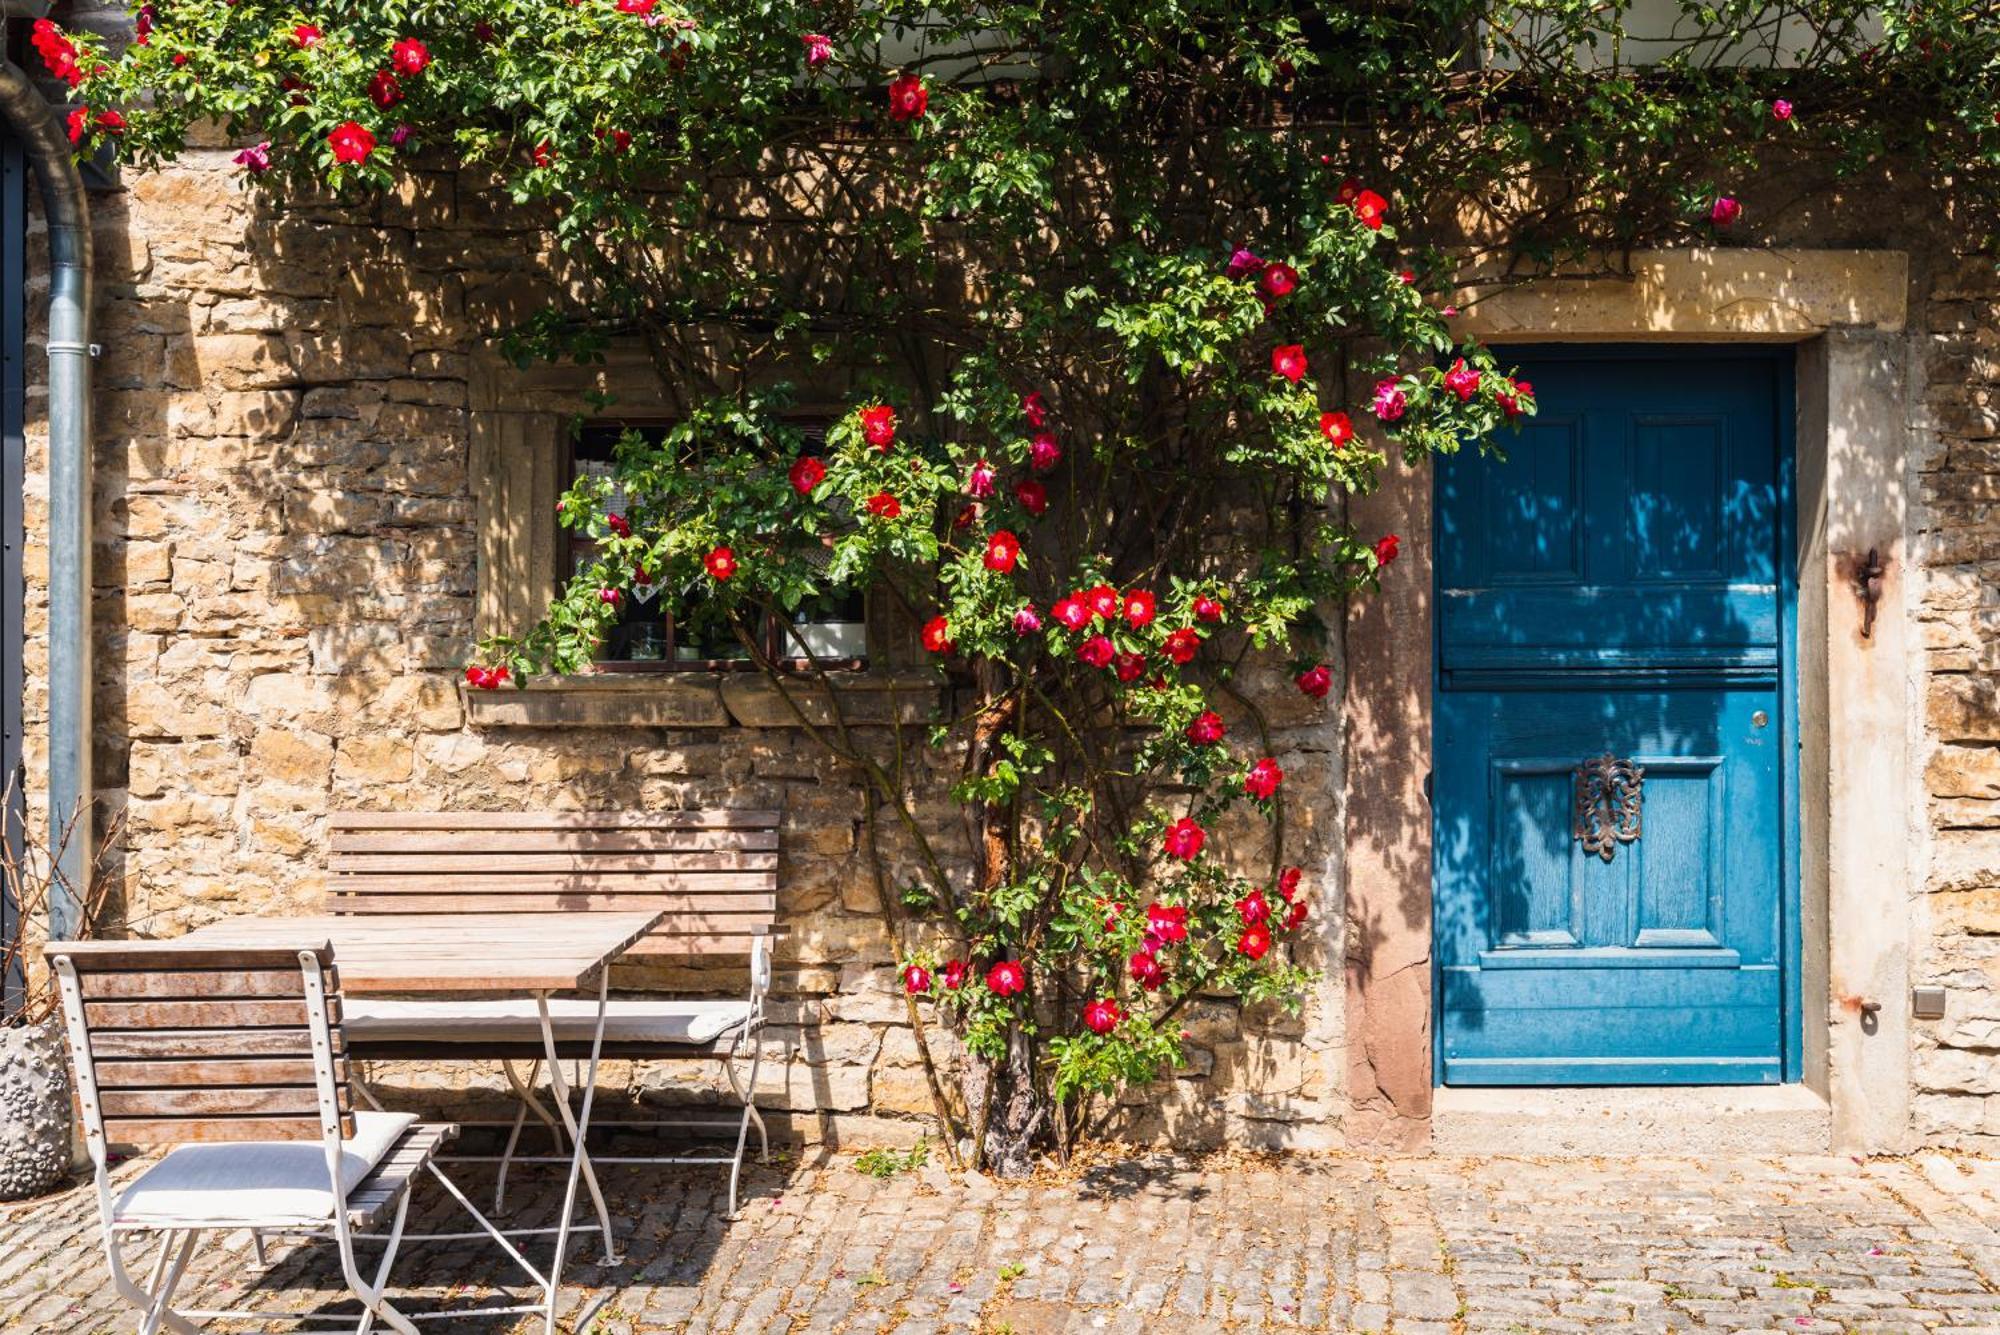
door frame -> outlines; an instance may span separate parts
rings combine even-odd
[[[1618,342],[1579,344],[1516,340],[1491,346],[1497,361],[1504,366],[1539,353],[1574,361],[1689,360],[1723,357],[1771,365],[1776,445],[1774,567],[1777,575],[1779,752],[1778,903],[1780,1065],[1783,1084],[1799,1084],[1803,1078],[1800,903],[1799,776],[1800,762],[1797,720],[1797,623],[1798,575],[1796,459],[1796,346],[1788,344]],[[1443,690],[1440,622],[1443,600],[1437,595],[1438,567],[1431,563],[1431,699]],[[1440,1027],[1443,1002],[1442,960],[1432,951],[1432,1011],[1429,1031],[1434,1037]],[[1432,1077],[1435,1087],[1446,1086],[1443,1044],[1431,1041]],[[1431,485],[1431,533],[1441,532],[1437,490]],[[1434,762],[1437,752],[1434,709],[1424,751]],[[1435,828],[1436,810],[1427,813]]]
[[[1921,496],[1915,464],[1933,430],[1923,425],[1922,339],[1908,331],[1911,259],[1902,251],[1743,249],[1639,251],[1552,282],[1462,288],[1455,336],[1505,344],[1731,343],[1791,345],[1797,359],[1794,434],[1796,601],[1793,723],[1798,752],[1798,1038],[1804,1088],[1829,1104],[1834,1149],[1896,1153],[1912,1147],[1909,992],[1928,848],[1922,787],[1921,574],[1908,559]],[[1339,648],[1343,698],[1337,802],[1343,818],[1341,989],[1327,1000],[1339,1009],[1345,1063],[1342,1138],[1351,1149],[1411,1150],[1429,1145],[1434,1088],[1431,913],[1431,819],[1425,792],[1432,703],[1431,472],[1390,463],[1374,492],[1347,498],[1347,519],[1360,534],[1400,533],[1405,557],[1384,573],[1378,592],[1348,600]],[[1863,638],[1852,564],[1873,546],[1889,567],[1871,638]]]

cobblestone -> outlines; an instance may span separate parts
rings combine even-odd
[[[621,1263],[601,1267],[586,1235],[574,1252],[564,1296],[565,1325],[616,1335],[857,1332],[1065,1335],[1069,1332],[1335,1331],[1415,1335],[1601,1335],[1711,1330],[1799,1335],[2000,1335],[2000,1162],[1934,1154],[1918,1159],[1540,1160],[1326,1156],[1208,1164],[1156,1154],[1093,1168],[1067,1181],[1026,1186],[954,1179],[933,1168],[878,1182],[836,1154],[757,1169],[742,1217],[723,1220],[719,1179],[686,1169],[607,1169],[607,1184],[623,1218]],[[54,1198],[0,1209],[0,1331],[103,1333],[136,1325],[107,1290],[89,1186],[82,1180]],[[261,1268],[240,1234],[199,1253],[184,1300],[199,1307],[351,1311],[327,1245],[277,1245]],[[394,1280],[406,1311],[449,1310],[490,1300],[502,1272],[491,1248],[451,1242],[407,1248]],[[411,1230],[457,1227],[442,1191],[420,1191]],[[504,1332],[512,1317],[427,1322],[433,1331]],[[520,1225],[548,1222],[548,1194],[521,1193]],[[457,1176],[475,1192],[489,1180],[470,1166]],[[209,1329],[232,1334],[252,1327],[223,1320]]]

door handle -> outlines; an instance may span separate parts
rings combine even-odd
[[[1609,752],[1582,762],[1573,770],[1573,838],[1582,844],[1586,854],[1597,856],[1607,863],[1613,860],[1618,845],[1633,843],[1641,837],[1644,770],[1630,758],[1620,758]]]

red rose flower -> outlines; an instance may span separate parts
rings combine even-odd
[[[77,50],[55,22],[44,17],[35,19],[31,27],[31,42],[49,71],[72,88],[80,86],[86,77],[79,63]],[[184,63],[184,56],[175,63]]]
[[[931,986],[931,977],[928,971],[918,964],[910,964],[903,970],[903,979],[907,994],[918,995],[928,992]]]
[[[1093,1001],[1084,1007],[1083,1018],[1085,1025],[1093,1032],[1100,1035],[1108,1034],[1117,1026],[1123,1015],[1116,1001],[1107,998]]]
[[[1298,273],[1292,266],[1279,262],[1271,262],[1262,271],[1260,282],[1262,289],[1271,298],[1280,299],[1291,294],[1298,286]]]
[[[1282,897],[1288,901],[1294,897],[1302,879],[1302,869],[1296,866],[1290,866],[1283,869],[1278,881],[1278,890]]]
[[[994,495],[996,475],[994,468],[987,460],[981,458],[973,463],[968,470],[966,488],[967,494],[976,499],[990,498]]]
[[[1343,448],[1353,437],[1354,432],[1351,419],[1348,414],[1342,411],[1330,411],[1321,414],[1319,423],[1321,434],[1335,449]]]
[[[1296,676],[1295,683],[1301,692],[1315,699],[1323,699],[1329,693],[1332,682],[1330,670],[1323,664],[1317,664]]]
[[[1176,944],[1186,941],[1188,934],[1187,928],[1188,910],[1183,906],[1166,906],[1155,902],[1148,905],[1146,910],[1148,937],[1162,944]]]
[[[1349,177],[1344,179],[1334,195],[1335,204],[1351,204],[1357,199],[1361,192],[1360,182],[1355,178]]]
[[[1205,711],[1185,729],[1185,735],[1196,745],[1212,745],[1218,743],[1226,733],[1226,726],[1220,716],[1213,711]]]
[[[889,105],[891,118],[898,122],[906,122],[925,116],[928,103],[928,92],[921,78],[913,74],[905,74],[890,83],[888,90]]]
[[[1353,200],[1354,213],[1368,230],[1379,231],[1383,225],[1388,208],[1388,203],[1383,197],[1371,190],[1361,190]]]
[[[1188,862],[1198,855],[1205,841],[1206,835],[1202,827],[1191,819],[1182,817],[1167,828],[1163,842],[1164,851],[1170,856]]]
[[[1194,659],[1201,643],[1199,632],[1191,627],[1182,627],[1168,634],[1163,643],[1162,651],[1169,660],[1178,665],[1185,665]]]
[[[1295,931],[1299,925],[1303,923],[1308,915],[1308,902],[1302,898],[1291,901],[1282,925],[1284,931]]]
[[[1533,400],[1533,387],[1528,381],[1510,381],[1507,389],[1495,391],[1495,396],[1505,415],[1510,419],[1518,418],[1522,411],[1521,399]]]
[[[1267,922],[1270,917],[1270,906],[1261,891],[1254,890],[1238,901],[1235,906],[1241,920],[1247,926],[1253,926]]]
[[[1046,424],[1047,412],[1046,403],[1041,392],[1031,392],[1021,398],[1021,408],[1027,424],[1031,430],[1041,430]]]
[[[553,165],[558,155],[551,139],[545,137],[533,147],[530,154],[533,165],[539,168],[547,168]]]
[[[990,536],[983,560],[986,568],[999,573],[1009,573],[1014,570],[1020,554],[1020,543],[1016,536],[1009,531],[1001,530]]]
[[[1060,600],[1052,606],[1051,613],[1060,624],[1073,631],[1080,630],[1088,625],[1092,614],[1077,595],[1070,595]]]
[[[1018,961],[1002,960],[992,965],[986,976],[986,983],[989,989],[1002,998],[1018,995],[1026,989],[1026,972]]]
[[[704,568],[711,577],[719,582],[726,581],[733,576],[737,568],[737,561],[732,549],[727,546],[718,546],[707,553],[703,560]]]
[[[621,128],[599,129],[598,136],[600,142],[608,144],[614,153],[622,155],[629,150],[633,137],[629,131]]]
[[[323,39],[323,31],[313,24],[300,24],[293,29],[293,35],[296,46],[300,49],[308,50],[318,45]]]
[[[1165,973],[1156,956],[1150,952],[1141,951],[1132,953],[1128,961],[1128,969],[1133,980],[1147,992],[1156,991],[1164,981]]]
[[[367,85],[367,92],[372,101],[380,108],[385,110],[401,101],[404,96],[399,83],[393,74],[387,70],[377,70]]]
[[[1192,605],[1192,611],[1197,620],[1209,623],[1215,623],[1221,621],[1224,615],[1224,606],[1216,599],[1207,595],[1197,596]]]
[[[620,537],[628,537],[630,533],[630,525],[623,515],[614,512],[605,515],[605,522],[608,529],[614,534]]]
[[[955,642],[950,638],[947,618],[941,615],[934,617],[923,626],[921,633],[921,641],[925,649],[931,653],[948,654],[952,652]]]
[[[1117,590],[1108,585],[1099,584],[1082,596],[1095,617],[1107,620],[1113,620],[1118,616],[1120,607],[1120,598]]]
[[[1144,627],[1154,620],[1156,607],[1155,596],[1148,590],[1129,590],[1124,594],[1122,612],[1127,623],[1135,629]]]
[[[376,145],[375,137],[368,129],[356,122],[349,120],[337,126],[327,136],[337,164],[359,164],[365,162]]]
[[[1038,517],[1045,513],[1048,507],[1048,497],[1046,487],[1038,481],[1030,479],[1023,479],[1015,484],[1013,493],[1017,501],[1030,515]]]
[[[1114,671],[1118,681],[1128,684],[1138,679],[1145,672],[1145,660],[1142,654],[1126,652],[1118,654],[1114,662]]]
[[[1458,358],[1443,377],[1443,384],[1463,402],[1469,402],[1478,392],[1481,382],[1481,373],[1467,366],[1463,358]]]
[[[805,50],[805,61],[808,67],[816,69],[830,61],[834,53],[832,41],[827,35],[816,33],[807,33],[800,37]]]
[[[616,0],[615,9],[621,13],[643,16],[652,12],[658,0]]]
[[[1036,434],[1030,441],[1028,460],[1030,467],[1037,472],[1049,472],[1061,461],[1062,451],[1054,435],[1045,431]]]
[[[802,496],[807,496],[823,481],[826,473],[825,466],[821,460],[812,456],[800,456],[789,470],[789,479],[795,491]]]
[[[1269,800],[1283,781],[1283,773],[1275,759],[1267,757],[1258,761],[1247,773],[1244,780],[1244,790],[1258,800]]]
[[[1103,635],[1094,635],[1083,642],[1076,650],[1076,655],[1079,660],[1094,668],[1103,668],[1110,664],[1115,655],[1115,649],[1111,641]]]
[[[886,452],[894,440],[896,432],[896,413],[892,406],[879,404],[861,410],[859,417],[865,441],[879,451]]]
[[[871,516],[882,519],[894,519],[901,515],[900,501],[892,494],[883,490],[867,498],[865,508]]]
[[[1729,196],[1719,196],[1713,202],[1710,209],[1710,219],[1717,226],[1726,227],[1734,224],[1741,215],[1742,207],[1739,201]]]
[[[1236,946],[1237,951],[1253,961],[1261,959],[1269,950],[1272,940],[1269,929],[1261,925],[1248,927],[1240,934]]]
[[[1301,344],[1281,345],[1273,350],[1271,360],[1273,373],[1295,384],[1300,380],[1307,370],[1307,361]]]
[[[1389,533],[1378,540],[1373,549],[1378,568],[1385,567],[1396,559],[1399,551],[1399,536]]]
[[[397,72],[406,77],[413,77],[422,73],[431,62],[432,58],[425,44],[416,38],[402,38],[392,46],[392,64]]]
[[[964,960],[952,959],[946,963],[943,974],[943,985],[948,990],[956,991],[962,987],[968,971],[968,965]]]
[[[618,588],[604,587],[597,592],[600,602],[615,608],[620,603],[622,595]]]

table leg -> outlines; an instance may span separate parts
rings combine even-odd
[[[551,1267],[549,1308],[546,1315],[548,1332],[553,1335],[561,1269],[564,1260],[579,1182],[587,1183],[597,1214],[605,1249],[605,1264],[615,1264],[620,1260],[615,1249],[608,1210],[587,1153],[585,1138],[593,1103],[608,1001],[609,969],[600,972],[600,993],[580,1113],[572,1114],[569,1104],[569,1088],[563,1076],[554,1036],[547,991],[535,994],[555,1107],[572,1139],[573,1151],[556,1238],[556,1248]]]

